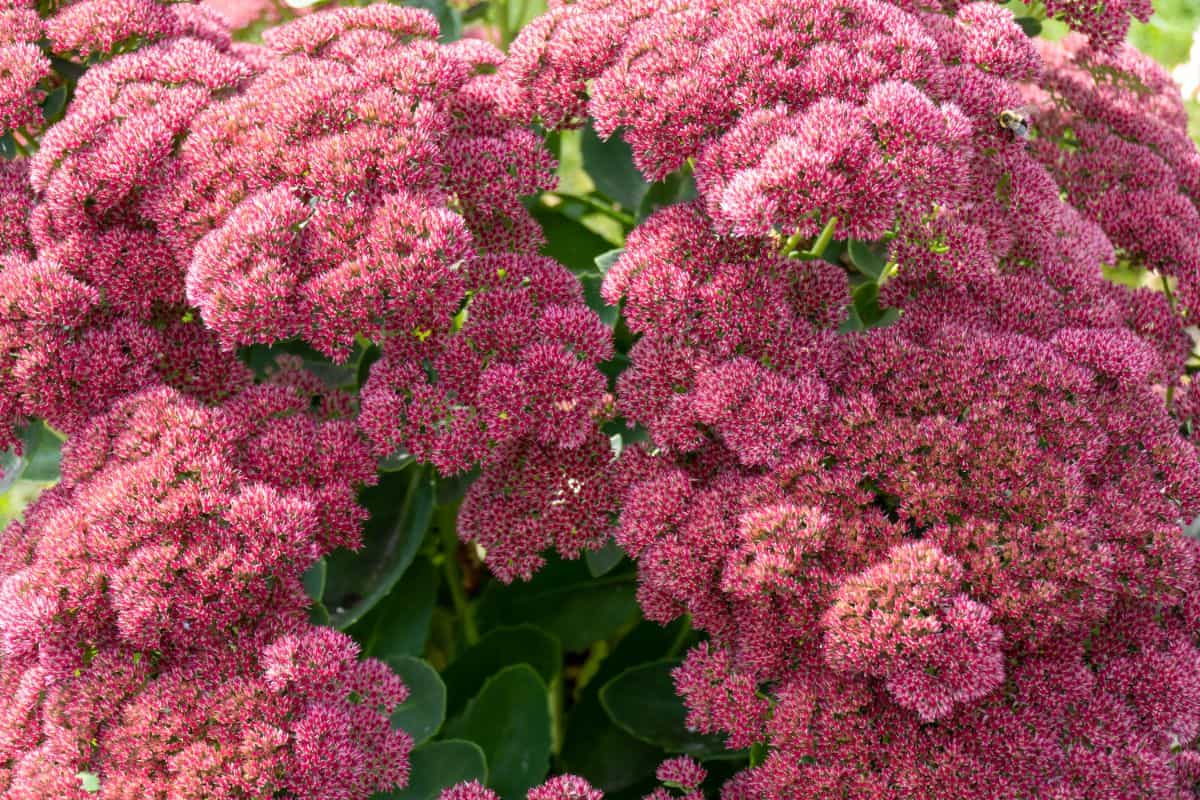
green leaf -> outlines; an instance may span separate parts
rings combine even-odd
[[[852,304],[848,309],[848,317],[838,328],[838,333],[845,334],[866,330],[866,326],[860,317],[856,308]]]
[[[365,532],[363,546],[358,552],[338,551],[327,557],[327,580],[323,602],[330,609],[332,625],[344,630],[360,619],[390,592],[413,560],[430,525],[434,495],[427,468],[415,465],[403,471],[383,473],[378,484],[363,491],[362,502],[371,513]]]
[[[611,721],[596,696],[582,700],[571,710],[562,756],[566,769],[586,779],[607,794],[621,790],[653,778],[657,765],[670,756],[663,748],[638,740]]]
[[[485,753],[473,742],[452,739],[427,743],[413,750],[410,757],[411,769],[409,783],[406,788],[381,796],[375,796],[377,800],[434,800],[445,790],[459,783],[470,781],[486,783],[488,774]]]
[[[82,771],[75,775],[80,780],[83,791],[90,793],[94,793],[99,792],[101,787],[99,777],[93,773]]]
[[[63,85],[46,95],[45,99],[42,104],[43,119],[48,123],[56,122],[61,116],[65,108],[68,96],[68,85]]]
[[[29,424],[21,434],[22,446],[22,455],[18,456],[13,449],[0,454],[0,494],[6,491],[18,480],[47,484],[57,482],[60,476],[62,440],[40,420]]]
[[[560,671],[562,664],[562,648],[554,637],[531,625],[495,629],[482,637],[479,642],[461,655],[442,672],[449,695],[447,714],[452,718],[460,712],[470,698],[477,694],[490,676],[511,665],[524,663],[534,668],[545,684],[549,685]]]
[[[541,226],[546,238],[546,243],[542,249],[542,253],[560,262],[577,274],[584,274],[595,271],[595,257],[611,250],[613,246],[609,241],[592,230],[582,223],[563,214],[539,204],[532,209],[532,213]]]
[[[476,697],[469,703],[462,716],[447,725],[447,735],[474,741],[482,749],[490,766],[488,785],[497,791],[503,800],[521,800],[529,789],[541,782],[548,770],[551,746],[551,716],[546,686],[533,668],[524,663],[506,668],[489,679]]]
[[[330,615],[328,610],[320,601],[314,601],[309,608],[309,619],[311,624],[319,626],[330,626]]]
[[[547,8],[546,0],[506,0],[504,6],[506,17],[506,30],[514,35],[527,25],[535,18],[544,13]]]
[[[650,188],[633,162],[632,151],[619,132],[610,137],[607,141],[602,139],[589,124],[582,132],[581,148],[585,170],[596,186],[597,190],[629,211],[636,211]]]
[[[608,573],[620,563],[625,554],[613,539],[609,539],[601,549],[585,551],[585,560],[590,574],[594,577],[600,577]]]
[[[728,756],[720,737],[690,732],[686,725],[686,711],[682,701],[675,693],[671,671],[681,663],[676,660],[664,660],[632,667],[606,683],[599,692],[600,701],[609,717],[614,723],[639,740],[656,745],[672,753],[682,753],[699,759]]]
[[[313,564],[303,575],[303,583],[307,596],[314,601],[320,601],[324,594],[327,571],[327,567],[325,559],[321,559]]]
[[[1021,28],[1024,33],[1030,38],[1037,37],[1042,31],[1042,22],[1037,18],[1030,16],[1021,16],[1013,19]]]
[[[894,308],[885,308],[876,320],[872,321],[868,327],[874,329],[887,327],[894,323],[900,318],[901,314],[900,309]]]
[[[530,581],[505,585],[495,582],[488,585],[479,600],[476,617],[481,632],[519,623],[530,623],[555,636],[567,652],[583,651],[596,641],[611,638],[636,617],[638,610],[635,594],[636,577],[631,568],[616,570],[600,578],[593,578],[584,562],[553,559]]]
[[[624,248],[610,250],[595,257],[594,262],[599,271],[602,276],[606,276],[612,267],[625,251]]]
[[[848,244],[848,251],[851,259],[858,271],[867,276],[877,283],[882,276],[887,266],[886,247],[879,243],[853,239],[849,239]]]
[[[348,631],[361,644],[366,655],[383,659],[396,656],[422,654],[429,635],[431,619],[437,592],[437,574],[430,561],[423,557],[417,557],[388,596]]]
[[[588,274],[580,277],[580,281],[583,286],[585,301],[589,308],[597,313],[603,323],[610,328],[614,327],[619,319],[619,311],[617,307],[608,305],[604,300],[601,293],[603,279],[600,275]]]
[[[391,720],[393,727],[403,729],[412,736],[415,744],[421,744],[438,732],[446,716],[447,689],[437,671],[427,662],[411,656],[395,656],[384,659],[401,678],[410,691],[408,699],[393,713]]]
[[[10,131],[0,137],[0,157],[10,161],[17,156],[16,142],[13,133]]]
[[[697,193],[694,179],[690,172],[678,171],[669,175],[661,182],[651,185],[649,189],[638,208],[638,221],[643,220],[660,208],[671,205],[696,199]]]

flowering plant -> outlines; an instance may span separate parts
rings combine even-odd
[[[0,690],[0,798],[396,800],[789,800],[803,798],[1191,798],[1200,790],[1200,390],[1200,233],[1200,153],[1187,135],[1187,109],[1167,71],[1124,41],[1152,12],[1148,0],[977,0],[414,0],[410,2],[0,1],[0,469]]]

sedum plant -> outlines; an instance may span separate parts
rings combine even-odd
[[[7,525],[0,534],[0,791],[2,799],[783,800],[815,797],[1183,800],[1200,790],[1200,474],[1195,314],[1200,313],[1200,160],[1178,90],[1165,70],[1124,42],[1130,22],[1150,19],[1149,2],[944,2],[909,0],[508,0],[384,3],[0,2],[0,439]]]

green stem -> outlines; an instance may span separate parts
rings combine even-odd
[[[832,240],[839,220],[837,216],[833,216],[827,223],[810,250],[805,254],[808,258],[815,259],[821,258]]]
[[[675,639],[668,650],[665,657],[669,659],[673,659],[679,654],[692,631],[690,616],[684,617],[684,623],[681,628]]]
[[[439,510],[439,527],[442,540],[443,569],[456,614],[462,625],[467,646],[475,645],[479,640],[479,633],[474,619],[473,610],[464,590],[457,557],[459,545],[456,529],[457,506],[453,506]]]
[[[1159,277],[1164,294],[1167,299],[1172,312],[1177,312],[1176,300],[1173,293],[1168,276],[1160,274]],[[1175,391],[1175,385],[1173,384],[1167,387],[1165,395],[1165,404],[1168,410],[1172,409]]]
[[[1159,274],[1159,278],[1165,295],[1173,312],[1177,311],[1175,298],[1171,288],[1168,276]]]
[[[610,218],[630,228],[635,224],[636,220],[632,215],[621,211],[606,204],[594,198],[557,191],[543,193],[550,197],[554,197],[564,202],[574,202],[579,203],[594,211]]]
[[[549,700],[552,724],[551,733],[551,751],[555,756],[561,753],[565,737],[566,722],[565,701],[565,686],[561,670],[554,678],[549,688]]]
[[[838,222],[838,216],[830,218],[809,249],[805,251],[799,249],[806,237],[798,232],[789,237],[785,242],[782,249],[782,254],[789,258],[793,258],[805,260],[812,260],[821,258],[833,239]]]
[[[798,250],[805,237],[799,233],[795,233],[786,240],[781,250],[783,255],[789,256]]]

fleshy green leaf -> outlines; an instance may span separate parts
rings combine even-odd
[[[1031,16],[1021,16],[1013,19],[1021,28],[1026,35],[1031,38],[1037,37],[1042,31],[1043,27],[1042,22],[1036,18]]]
[[[568,718],[561,756],[565,770],[583,777],[609,796],[613,793],[655,783],[654,774],[658,764],[669,756],[665,750],[635,738],[611,721],[599,701],[599,690],[607,682],[632,666],[672,656],[687,647],[696,636],[682,618],[666,627],[650,622],[642,621],[604,658],[595,674],[585,685]],[[648,793],[648,788],[636,796],[641,797]]]
[[[676,660],[665,660],[637,666],[627,670],[606,683],[600,690],[600,701],[609,717],[614,723],[639,740],[656,745],[672,753],[681,753],[700,759],[718,757],[741,757],[726,750],[720,737],[690,732],[686,725],[686,711],[682,701],[675,693],[671,672],[680,662]]]
[[[590,125],[583,129],[581,147],[585,170],[596,186],[597,190],[626,209],[632,212],[637,210],[650,187],[634,164],[631,150],[619,131],[607,140],[602,140]]]
[[[449,695],[447,714],[452,718],[460,712],[470,698],[477,694],[490,676],[511,665],[525,663],[533,668],[548,686],[562,668],[562,648],[554,637],[531,625],[524,625],[507,628],[498,628],[483,636],[478,643],[463,653],[442,672]]]
[[[643,199],[638,209],[638,220],[643,220],[660,208],[675,204],[689,201],[696,198],[697,192],[694,179],[690,172],[676,172],[669,175],[661,182],[652,184]]]
[[[489,767],[488,785],[499,793],[503,800],[522,800],[529,789],[542,781],[548,771],[551,747],[551,716],[546,686],[533,668],[524,663],[506,668],[490,678],[458,719],[452,721],[447,727],[447,735],[473,741],[484,751]]]
[[[332,625],[343,630],[359,620],[390,592],[413,560],[429,527],[432,516],[434,493],[426,467],[413,465],[407,471],[382,473],[379,484],[363,491],[362,502],[371,513],[364,537],[364,545],[358,552],[338,551],[327,557],[327,578],[323,602],[330,611]]]
[[[29,424],[21,435],[22,445],[22,455],[18,456],[11,450],[0,453],[0,493],[7,491],[18,479],[35,483],[54,483],[60,478],[60,471],[62,440],[43,424],[39,421]]]
[[[887,265],[886,247],[879,243],[850,239],[848,243],[848,251],[851,259],[858,271],[877,282],[882,276]]]
[[[477,612],[477,621],[482,631],[523,623],[530,623],[555,636],[567,652],[583,651],[594,642],[612,637],[634,619],[638,610],[635,594],[636,577],[631,569],[617,569],[597,579],[591,576],[584,562],[553,559],[529,581],[506,585],[491,583],[480,597]]]
[[[322,559],[313,564],[303,575],[303,583],[307,596],[314,601],[318,601],[324,596],[324,592],[327,572],[326,560]]]
[[[392,714],[391,721],[393,726],[407,731],[413,738],[415,744],[421,744],[438,732],[446,716],[446,687],[436,670],[424,660],[410,656],[396,656],[384,659],[402,679],[410,692],[408,699]]]
[[[479,746],[469,741],[452,739],[427,743],[413,750],[410,757],[411,766],[409,784],[404,788],[382,796],[377,796],[377,800],[435,800],[444,790],[462,782],[472,781],[487,782],[488,774],[486,758]]]
[[[83,791],[90,793],[95,793],[100,791],[101,786],[100,781],[98,776],[90,772],[82,771],[75,775],[80,780]]]
[[[560,262],[577,274],[587,274],[595,271],[595,258],[613,249],[612,243],[580,222],[556,210],[539,205],[532,209],[533,214],[541,226],[546,238],[542,253]]]
[[[56,121],[61,117],[66,105],[68,94],[68,85],[62,85],[53,91],[47,94],[42,104],[43,118],[48,124]]]
[[[507,0],[504,5],[504,9],[506,16],[506,29],[514,34],[529,24],[532,20],[545,12],[547,8],[546,0]]]
[[[417,557],[387,597],[350,629],[351,635],[362,644],[364,653],[369,656],[385,659],[395,656],[422,654],[428,638],[437,589],[437,576],[432,564],[425,557]]]
[[[614,540],[610,539],[601,549],[585,551],[585,560],[590,574],[594,577],[600,577],[606,574],[616,567],[624,557],[624,553]]]
[[[602,276],[606,276],[610,269],[625,252],[624,248],[610,250],[595,257],[594,261],[598,270]]]

